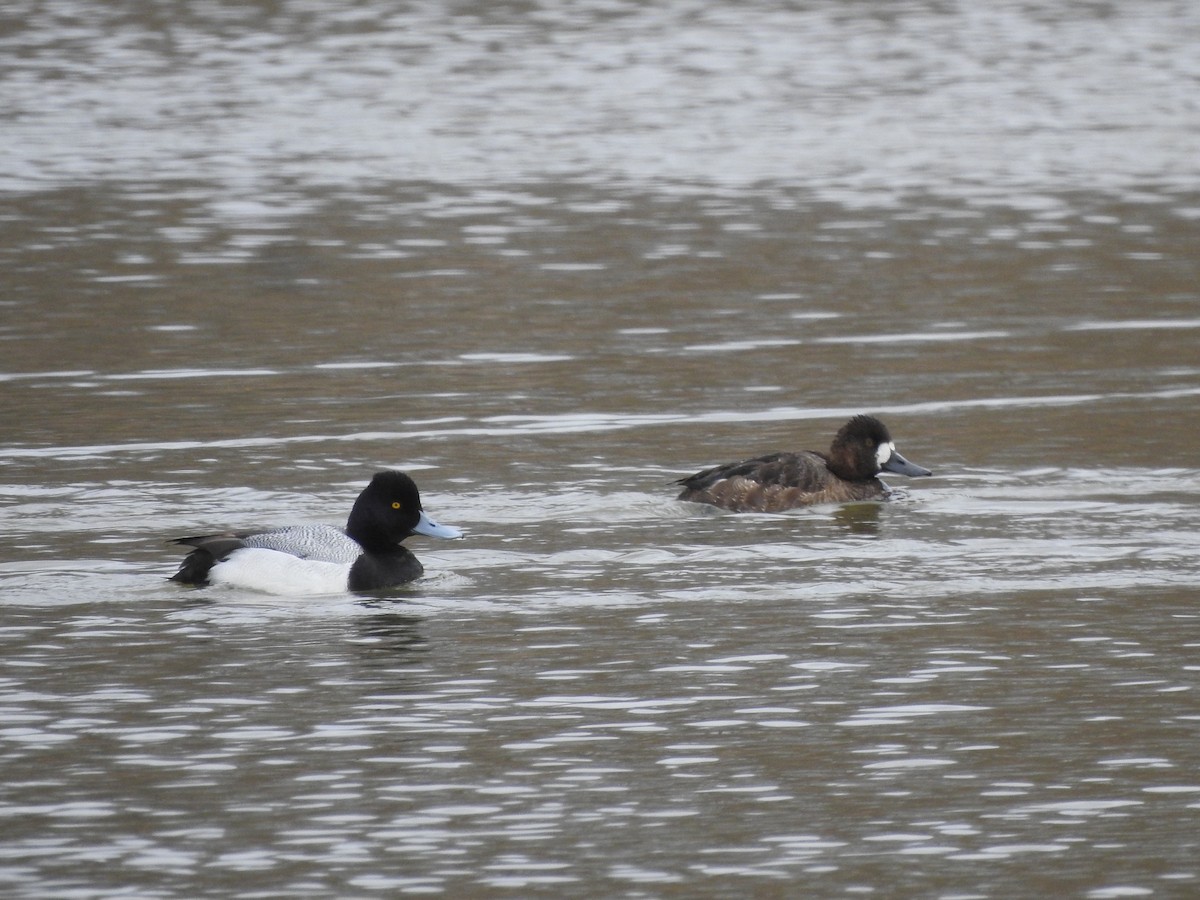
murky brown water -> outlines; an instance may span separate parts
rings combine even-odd
[[[1200,113],[1200,16],[1191,4],[1024,5],[613,3],[323,8],[300,2],[174,7],[17,3],[0,45],[0,772],[0,892],[13,897],[705,896],[1188,897],[1200,890],[1199,569]],[[412,470],[431,512],[468,532],[461,543],[410,540],[428,575],[389,602],[342,596],[295,600],[167,584],[179,556],[164,540],[201,529],[343,519],[360,486],[382,466]],[[774,449],[820,447],[851,413],[879,413],[908,457],[935,470],[900,502],[739,517],[675,502],[671,480],[706,465]]]

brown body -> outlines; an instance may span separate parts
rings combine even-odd
[[[876,477],[863,481],[843,480],[833,475],[827,467],[827,457],[814,451],[804,451],[799,453],[783,453],[705,471],[678,482],[684,486],[678,500],[706,503],[735,512],[749,511],[778,512],[807,505],[883,499],[888,488]]]
[[[809,505],[886,499],[890,489],[876,476],[883,470],[911,476],[930,475],[929,471],[910,463],[896,452],[886,427],[871,416],[856,416],[836,434],[828,454],[815,451],[782,452],[710,468],[678,481],[683,487],[678,500],[704,503],[737,512],[749,511],[776,512]]]

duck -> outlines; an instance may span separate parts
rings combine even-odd
[[[363,593],[378,592],[411,582],[424,574],[422,563],[401,542],[414,533],[448,540],[463,537],[460,529],[433,521],[423,510],[415,481],[405,472],[392,470],[376,472],[354,502],[344,529],[330,525],[296,525],[260,531],[239,531],[178,538],[169,543],[192,548],[170,580],[192,586],[223,584],[275,594],[323,594],[345,592]]]
[[[891,490],[877,477],[882,471],[913,477],[931,476],[932,472],[905,459],[899,452],[886,426],[872,415],[853,416],[836,434],[827,453],[815,451],[781,452],[713,467],[673,482],[683,486],[677,500],[708,504],[729,511],[779,512],[808,505],[888,499]]]

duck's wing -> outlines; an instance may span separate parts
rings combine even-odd
[[[244,536],[230,532],[226,533],[176,538],[169,542],[173,544],[206,550],[219,559],[244,545],[243,540]]]
[[[363,552],[363,548],[340,528],[327,525],[303,525],[264,531],[231,532],[178,538],[170,543],[194,548],[183,561],[178,572],[169,579],[185,584],[202,585],[208,583],[209,570],[236,551],[245,548],[265,549],[312,561],[351,565]]]
[[[778,511],[822,501],[830,486],[831,477],[822,454],[811,451],[797,453],[778,453],[714,467],[677,481],[684,488],[677,499],[708,504],[735,511]]]
[[[243,546],[273,550],[303,559],[351,565],[363,552],[363,547],[347,535],[342,529],[329,525],[302,525],[249,534],[239,536]]]
[[[803,490],[819,490],[828,476],[824,458],[820,453],[806,451],[799,453],[782,452],[713,467],[673,482],[691,490],[704,490],[723,480],[741,478],[763,485],[797,488]]]

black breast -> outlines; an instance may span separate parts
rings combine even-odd
[[[377,591],[401,585],[420,577],[423,573],[423,567],[415,555],[403,547],[397,547],[393,550],[385,553],[364,553],[352,564],[348,578],[348,589],[353,592]]]

